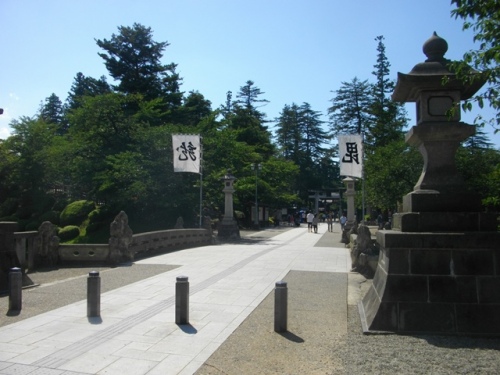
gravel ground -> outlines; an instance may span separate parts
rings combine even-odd
[[[348,306],[348,325],[347,348],[345,362],[346,374],[500,374],[500,338],[477,338],[467,337],[423,335],[419,336],[387,335],[363,335],[357,306]]]
[[[195,374],[200,375],[245,374],[325,374],[345,372],[343,360],[347,335],[347,305],[345,300],[347,293],[347,274],[318,272],[292,271],[285,277],[288,287],[288,331],[284,333],[274,333],[274,292],[270,293],[258,307],[237,329],[205,363]]]

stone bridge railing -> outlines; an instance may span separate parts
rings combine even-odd
[[[16,232],[17,222],[0,222],[0,291],[5,289],[10,268],[19,267],[24,271],[32,271],[41,266],[64,265],[86,265],[99,263],[112,265],[127,261],[133,261],[136,256],[143,257],[170,251],[213,244],[213,236],[209,218],[204,219],[204,228],[188,229],[182,228],[182,219],[178,220],[175,229],[164,230],[137,234],[133,234],[128,224],[128,219],[125,213],[121,212],[110,225],[110,238],[108,244],[60,244],[56,232],[56,228],[51,222],[43,222],[38,231],[22,232]]]

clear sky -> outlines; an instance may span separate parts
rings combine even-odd
[[[349,82],[354,78],[374,80],[372,73],[376,59],[377,35],[384,35],[387,56],[391,64],[391,75],[395,80],[398,72],[408,73],[416,64],[425,60],[421,45],[435,32],[448,41],[449,49],[445,57],[459,60],[467,50],[474,48],[472,33],[462,31],[462,20],[455,20],[450,13],[453,8],[449,0],[361,0],[351,1],[329,0],[28,0],[0,0],[0,106],[5,112],[0,117],[0,139],[10,135],[9,123],[12,119],[35,115],[41,103],[54,92],[64,103],[77,72],[96,78],[108,74],[94,39],[110,39],[113,33],[118,34],[117,26],[131,26],[136,22],[152,28],[154,41],[171,43],[164,52],[163,63],[175,63],[183,80],[182,91],[197,90],[211,101],[214,109],[225,101],[227,90],[234,94],[250,79],[266,94],[261,97],[271,102],[261,109],[271,119],[276,118],[286,104],[307,102],[315,110],[326,114],[335,90],[339,89],[342,82]],[[486,128],[492,142],[500,145],[500,134],[493,135],[492,129]],[[464,121],[471,122],[478,112],[462,116]],[[415,118],[414,103],[408,106],[409,117]]]

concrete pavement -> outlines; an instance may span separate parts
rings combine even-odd
[[[123,277],[133,273],[132,269],[146,270],[153,267],[156,274],[115,289],[103,292],[101,299],[101,318],[86,318],[86,298],[25,319],[17,316],[17,322],[0,327],[0,374],[60,375],[93,374],[192,374],[200,370],[205,363],[264,300],[273,291],[276,281],[284,280],[291,271],[299,273],[300,278],[308,278],[304,272],[333,273],[347,273],[351,267],[349,253],[340,242],[339,225],[334,226],[334,233],[328,233],[326,224],[320,224],[318,234],[308,233],[306,226],[273,233],[273,229],[251,235],[247,241],[188,249],[141,260],[120,271]],[[175,325],[175,288],[176,276],[188,276],[190,285],[190,325]],[[345,291],[335,297],[335,303],[347,304],[347,277],[335,278],[337,283],[344,283],[340,289]],[[80,288],[86,288],[86,277],[78,277]],[[27,291],[22,299],[30,298]],[[109,272],[110,283],[114,274]]]

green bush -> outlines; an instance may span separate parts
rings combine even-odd
[[[69,225],[60,229],[58,233],[58,236],[62,242],[71,240],[79,236],[80,234],[80,230],[78,226],[70,225]]]
[[[95,208],[95,205],[93,201],[80,200],[71,203],[65,207],[60,216],[60,223],[63,227],[70,225],[80,225]]]

